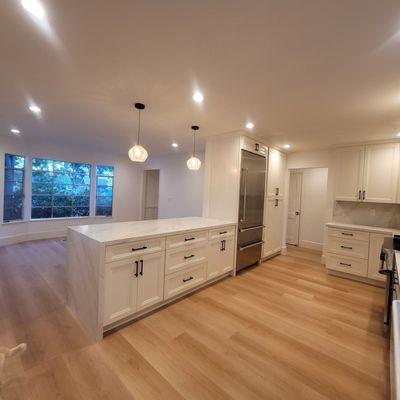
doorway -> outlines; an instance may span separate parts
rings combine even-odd
[[[159,190],[159,169],[152,169],[150,170],[144,170],[144,184],[143,219],[145,220],[158,219],[158,212]]]
[[[324,238],[324,228],[326,220],[327,191],[328,177],[328,168],[309,168],[305,169],[296,169],[290,170],[287,223],[287,235],[286,242],[291,245],[318,250],[322,250]]]

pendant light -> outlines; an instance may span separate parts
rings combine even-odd
[[[192,157],[189,158],[187,162],[187,167],[191,170],[199,170],[201,166],[201,162],[199,158],[196,157],[195,150],[195,137],[196,131],[200,130],[199,129],[199,126],[195,126],[195,125],[190,128],[193,130],[193,152]]]
[[[141,103],[135,103],[134,105],[137,110],[138,108],[139,114],[138,122],[137,139],[137,143],[129,150],[128,155],[131,161],[136,162],[145,162],[148,157],[148,153],[146,149],[142,146],[140,144],[140,132],[141,126],[140,111],[144,109],[145,105]]]

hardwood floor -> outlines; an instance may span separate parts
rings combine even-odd
[[[389,397],[389,373],[388,340],[382,329],[383,289],[327,275],[319,262],[320,253],[292,248],[287,256],[279,256],[241,274],[218,283],[108,336],[100,344],[90,344],[85,335],[65,307],[66,292],[65,279],[66,243],[57,239],[10,246],[0,248],[0,345],[12,346],[23,341],[28,342],[28,351],[19,359],[12,362],[8,371],[11,380],[3,392],[4,399],[44,400],[155,399],[381,399]]]

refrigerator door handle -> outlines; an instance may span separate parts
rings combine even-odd
[[[244,232],[257,229],[264,228],[266,227],[263,225],[259,225],[257,226],[246,228],[241,228],[240,227],[239,232]]]
[[[247,190],[247,182],[248,172],[248,168],[242,168],[242,172],[244,187],[243,206],[242,218],[241,218],[240,222],[242,222],[246,221],[246,216]]]

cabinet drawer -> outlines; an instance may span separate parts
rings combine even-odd
[[[180,247],[175,249],[167,250],[166,257],[166,263],[165,274],[170,274],[182,270],[188,266],[196,264],[201,262],[205,262],[207,254],[206,251],[207,248],[205,243],[196,243],[198,244],[191,245],[188,249]]]
[[[124,259],[140,255],[161,251],[165,249],[165,238],[158,238],[154,239],[150,239],[138,241],[116,245],[106,246],[106,262],[110,262]]]
[[[168,299],[193,288],[200,285],[206,281],[206,275],[207,263],[203,263],[198,265],[170,275],[165,276],[165,289],[164,298]]]
[[[209,237],[208,235],[209,240],[215,240],[213,239],[223,238],[227,237],[232,236],[236,233],[235,232],[236,227],[234,226],[230,226],[226,227],[223,227],[215,229],[209,231]]]
[[[327,252],[354,257],[362,258],[364,259],[368,259],[369,246],[368,242],[357,241],[353,240],[345,240],[341,238],[332,237],[328,237],[327,242],[327,249],[326,247]]]
[[[336,237],[338,238],[355,240],[368,242],[369,240],[369,232],[358,231],[354,230],[340,229],[332,228],[328,228],[327,231],[328,236]]]
[[[356,275],[363,276],[367,276],[367,260],[357,258],[340,256],[333,254],[327,253],[326,258],[326,268],[329,269],[343,272]]]
[[[179,247],[188,247],[193,244],[198,243],[206,242],[207,240],[208,231],[192,231],[185,234],[176,235],[167,237],[166,242],[167,249],[171,249]]]

